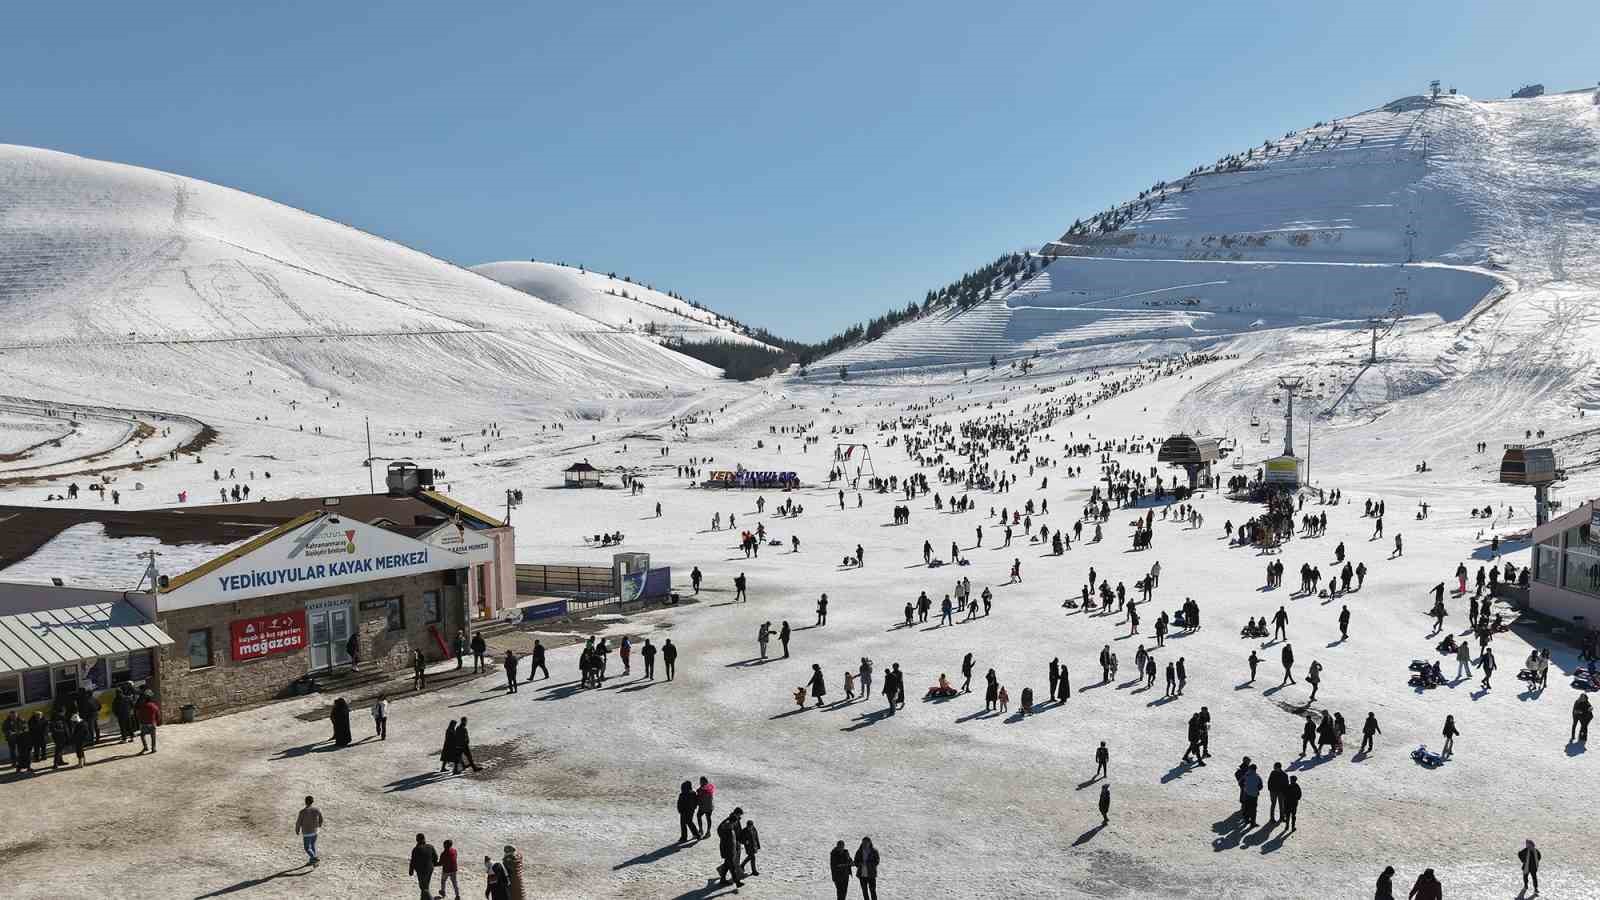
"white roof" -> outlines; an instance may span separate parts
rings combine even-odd
[[[0,672],[20,671],[139,651],[173,643],[172,639],[153,624],[127,601],[119,601],[0,616]]]

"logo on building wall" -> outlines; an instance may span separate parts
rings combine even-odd
[[[357,551],[355,538],[357,532],[353,529],[345,530],[340,533],[324,535],[325,530],[332,520],[328,518],[324,518],[309,527],[300,535],[295,538],[287,557],[292,558],[300,557],[311,558],[325,557],[335,555],[354,555]]]

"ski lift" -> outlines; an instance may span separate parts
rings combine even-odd
[[[1260,427],[1260,420],[1258,415],[1252,414],[1250,421],[1251,427]]]
[[[1270,443],[1270,437],[1269,433],[1264,431],[1260,437],[1260,442],[1264,444]]]

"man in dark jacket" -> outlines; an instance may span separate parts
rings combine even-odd
[[[134,707],[132,699],[128,691],[118,690],[113,700],[112,710],[119,727],[119,742],[127,742],[132,740],[135,732],[134,719]]]
[[[846,900],[848,892],[852,866],[850,854],[843,840],[839,840],[829,854],[829,864],[830,872],[837,894],[837,900]]]
[[[420,833],[416,835],[416,843],[411,852],[408,873],[416,877],[420,890],[421,900],[431,900],[431,881],[433,872],[438,862],[438,855],[434,847],[427,843],[424,835]]]
[[[654,673],[655,659],[657,654],[657,648],[653,644],[649,638],[645,638],[641,651],[644,667],[644,673],[646,678],[653,681],[655,676]],[[536,643],[536,653],[539,648]]]
[[[677,800],[677,809],[680,821],[680,843],[689,841],[689,833],[693,833],[696,840],[700,839],[702,835],[698,826],[694,820],[699,803],[691,781],[686,780],[682,782]]]
[[[517,672],[519,660],[511,649],[507,649],[503,661],[507,682],[507,693],[517,693]]]
[[[759,835],[753,820],[746,820],[739,834],[739,842],[745,857],[745,862],[748,866],[750,876],[759,876],[756,863],[757,852],[760,848]]]
[[[1288,784],[1288,774],[1283,770],[1281,762],[1275,762],[1267,780],[1267,788],[1269,795],[1269,821],[1274,822],[1278,821],[1284,791]]]
[[[1297,828],[1297,814],[1302,795],[1302,790],[1298,782],[1297,776],[1290,776],[1289,783],[1284,789],[1281,801],[1281,805],[1283,812],[1283,820],[1288,826],[1288,833],[1294,832]]]
[[[481,633],[475,633],[470,644],[474,657],[474,674],[482,672],[486,666],[485,659],[487,651],[487,644]]]
[[[726,885],[731,876],[736,890],[742,886],[742,866],[740,860],[740,841],[742,809],[736,807],[717,827],[721,862],[718,867],[717,871],[721,884]]]
[[[671,682],[674,678],[675,672],[675,664],[678,654],[678,652],[670,637],[664,643],[661,653],[665,668],[666,680]]]
[[[464,657],[467,651],[467,642],[463,631],[458,629],[458,631],[452,642],[452,651],[456,661],[456,670],[462,670],[464,663]]]
[[[1369,752],[1373,749],[1374,735],[1382,733],[1374,713],[1368,712],[1362,729],[1363,739],[1357,752]]]
[[[528,681],[532,682],[536,671],[542,671],[546,680],[550,677],[546,662],[546,649],[540,640],[536,638],[534,646],[530,654],[530,669]],[[653,650],[649,655],[653,657]]]
[[[1279,687],[1296,682],[1292,675],[1292,667],[1294,663],[1294,657],[1291,644],[1286,643],[1281,652],[1281,659],[1284,672],[1284,677]]]

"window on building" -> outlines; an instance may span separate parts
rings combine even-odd
[[[51,671],[47,669],[36,669],[24,672],[23,677],[24,702],[29,704],[47,701],[52,698],[51,689]]]
[[[0,709],[22,705],[22,696],[21,679],[17,674],[8,674],[0,676]]]
[[[387,618],[387,631],[405,631],[404,597],[385,598]]]
[[[1534,576],[1539,582],[1551,585],[1559,584],[1560,568],[1560,551],[1553,538],[1550,542],[1537,544],[1534,562]]]
[[[109,660],[110,679],[112,685],[133,681],[131,655],[112,656]]]
[[[187,649],[190,669],[209,668],[212,664],[212,642],[210,629],[189,630],[187,642]]]
[[[438,624],[442,622],[443,614],[440,591],[436,590],[423,591],[423,607],[425,624]]]
[[[94,691],[104,690],[110,686],[106,659],[100,659],[91,664],[84,664],[83,669],[83,678],[85,686]]]
[[[1581,543],[1573,542],[1567,547],[1563,586],[1570,590],[1600,596],[1600,548],[1586,542]]]
[[[59,698],[73,696],[77,692],[79,685],[79,670],[77,664],[62,666],[54,669],[54,683],[55,697]]]

